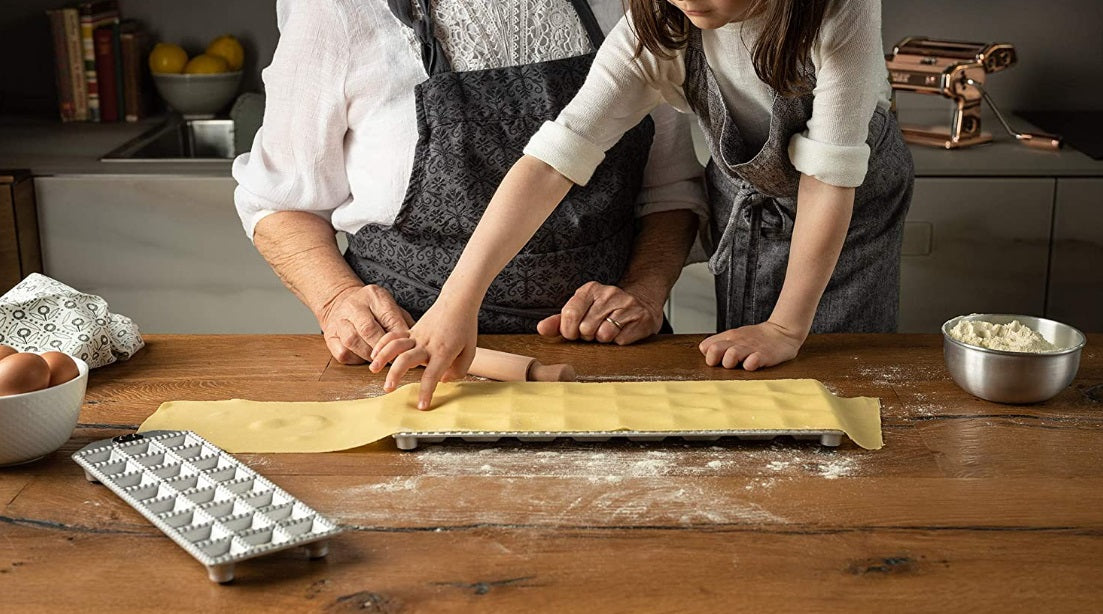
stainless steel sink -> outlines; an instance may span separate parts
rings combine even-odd
[[[172,117],[164,123],[127,142],[103,156],[100,160],[111,162],[129,161],[144,162],[188,161],[200,162],[227,161],[235,157],[234,121],[230,119],[187,119]]]

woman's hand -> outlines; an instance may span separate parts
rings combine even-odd
[[[753,371],[759,368],[773,366],[790,360],[796,356],[807,335],[807,331],[798,331],[790,330],[771,321],[733,329],[708,337],[698,346],[709,366],[722,366],[729,369],[735,368],[741,364],[746,371]]]
[[[650,300],[645,293],[591,281],[581,286],[562,308],[561,313],[549,317],[538,323],[537,330],[542,336],[551,337],[560,336],[569,340],[597,341],[603,343],[630,344],[655,334],[660,330],[663,321],[662,302],[656,303]]]
[[[448,300],[442,295],[408,332],[390,332],[383,336],[372,356],[371,371],[379,373],[387,363],[392,363],[384,384],[384,392],[393,391],[407,371],[419,365],[426,366],[421,381],[418,409],[430,409],[433,394],[438,382],[459,379],[465,376],[474,356],[477,338],[478,311]]]
[[[387,290],[377,285],[358,286],[343,289],[327,303],[319,318],[325,342],[333,357],[342,364],[360,364],[369,361],[373,350],[385,334],[392,332],[405,335],[414,322],[409,313],[399,306]]]

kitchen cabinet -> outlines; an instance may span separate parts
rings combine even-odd
[[[901,271],[900,332],[937,332],[945,321],[957,315],[972,313],[1013,313],[1044,315],[1048,256],[1055,180],[1046,178],[917,178],[911,208],[907,217]]]
[[[245,236],[233,205],[234,179],[227,177],[101,174],[47,176],[35,178],[45,274],[84,292],[103,296],[112,311],[133,318],[143,333],[201,333],[318,332],[318,327],[311,313],[285,288]]]
[[[1054,225],[1046,310],[1048,317],[1062,321],[1086,331],[1103,331],[1103,178],[1061,178],[1057,182],[1054,210]]]
[[[5,292],[29,274],[42,271],[42,265],[33,180],[29,172],[22,170],[0,170],[0,295]]]
[[[716,333],[716,314],[714,277],[709,271],[705,262],[688,265],[684,268],[677,282],[671,290],[671,294],[667,307],[667,314],[674,331],[678,333]]]

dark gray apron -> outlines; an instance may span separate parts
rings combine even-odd
[[[392,226],[366,225],[351,238],[345,258],[363,281],[380,285],[391,292],[398,303],[417,319],[432,305],[507,170],[521,157],[523,148],[545,120],[554,120],[583,83],[596,53],[547,62],[467,72],[453,72],[434,34],[429,0],[420,0],[420,19],[412,17],[408,0],[390,0],[392,12],[413,29],[422,44],[423,58],[429,78],[414,88],[419,135],[410,182],[400,212]],[[587,186],[574,186],[537,233],[491,284],[479,315],[480,333],[533,333],[537,321],[558,312],[579,286],[591,280],[616,285],[625,271],[634,242],[636,200],[654,132],[652,120],[645,118],[611,149]],[[571,0],[596,50],[603,36],[586,0]]]
[[[685,93],[701,124],[712,157],[705,171],[712,214],[712,235],[717,248],[708,265],[716,277],[718,331],[767,321],[778,299],[785,276],[797,204],[796,199],[800,174],[788,158],[789,138],[804,130],[812,112],[812,94],[790,97],[774,95],[768,139],[753,158],[728,110],[702,49],[700,31],[693,28],[687,45]],[[872,150],[865,182],[856,189],[853,215],[839,260],[816,311],[811,332],[896,332],[898,312],[900,256],[904,220],[910,204],[914,174],[912,159],[892,114],[878,107],[870,122],[867,143]]]

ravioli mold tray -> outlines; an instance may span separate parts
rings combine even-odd
[[[233,580],[235,563],[259,556],[304,545],[309,558],[321,558],[328,554],[328,538],[342,531],[337,525],[243,464],[226,452],[190,431],[152,431],[97,441],[80,449],[71,457],[84,468],[88,481],[103,483],[206,567],[210,579],[221,584]]]
[[[832,447],[840,445],[844,432],[837,430],[700,430],[644,431],[623,430],[619,431],[553,431],[531,432],[483,431],[446,431],[400,432],[393,435],[398,448],[404,450],[414,450],[422,443],[440,443],[447,439],[459,439],[469,442],[495,442],[503,438],[515,438],[523,442],[549,442],[561,438],[568,438],[581,442],[601,442],[619,438],[631,441],[661,441],[669,437],[679,438],[689,441],[715,441],[725,437],[734,437],[743,440],[770,440],[780,436],[790,436],[798,440],[818,440],[822,445]]]

